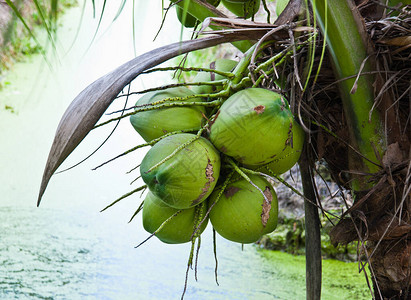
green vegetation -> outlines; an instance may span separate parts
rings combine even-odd
[[[51,8],[43,2],[39,3],[37,8],[35,2],[21,0],[15,2],[15,6],[21,16],[19,16],[11,9],[5,10],[0,13],[0,22],[2,19],[6,25],[0,29],[0,89],[6,84],[1,79],[5,72],[11,68],[14,63],[21,61],[31,55],[45,52],[45,45],[38,43],[38,36],[42,35],[46,23],[50,28],[51,20],[45,20],[40,12],[39,7],[44,12],[50,11],[50,14],[57,16],[69,8],[77,5],[78,0],[64,0],[58,1],[58,7]],[[26,25],[28,26],[29,31],[22,22],[20,17],[24,19]]]
[[[358,263],[337,261],[330,259],[323,259],[322,282],[322,299],[329,300],[370,300],[370,292],[365,280],[364,274],[358,272]],[[291,254],[275,251],[260,249],[258,252],[264,260],[262,263],[276,274],[283,277],[282,285],[289,281],[290,291],[285,294],[276,293],[277,299],[305,299],[305,290],[295,291],[296,287],[305,285],[305,256],[292,256]]]
[[[279,250],[295,255],[304,255],[306,251],[305,247],[306,243],[305,226],[305,222],[304,218],[297,219],[299,218],[288,217],[280,213],[278,225],[275,231],[262,237],[262,238],[258,243],[266,249]],[[323,259],[336,259],[342,261],[357,261],[357,243],[350,243],[347,245],[339,245],[336,247],[332,245],[329,234],[333,226],[330,219],[335,223],[339,221],[335,217],[322,215],[320,216],[321,226],[321,251]]]

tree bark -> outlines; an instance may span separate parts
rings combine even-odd
[[[306,300],[319,300],[321,296],[322,268],[321,249],[320,222],[318,211],[316,196],[314,186],[312,170],[308,156],[307,149],[305,148],[301,156],[299,164],[302,181],[304,195],[307,199],[304,199],[306,231]]]

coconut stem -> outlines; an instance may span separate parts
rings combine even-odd
[[[189,256],[187,264],[186,274],[185,275],[185,279],[184,288],[181,297],[181,299],[183,299],[186,291],[187,290],[188,280],[188,276],[190,267],[192,267],[192,263],[194,254],[195,244],[196,239],[193,239],[191,245]]]
[[[203,202],[196,206],[195,217],[195,219],[193,233],[191,237],[191,239],[193,239],[198,236],[199,236],[198,232],[199,232],[202,225],[205,220],[207,220],[208,214],[206,210],[205,208],[204,210],[205,202]],[[205,214],[202,212],[206,211],[206,213]]]
[[[239,83],[242,79],[243,78],[245,73],[248,71],[248,67],[250,63],[251,59],[252,56],[257,45],[253,45],[244,55],[244,56],[240,61],[235,68],[233,72],[235,76],[232,80],[231,79],[230,85],[234,85]]]
[[[226,96],[228,93],[225,91],[221,91],[223,92],[208,94],[190,95],[182,97],[170,97],[166,98],[150,103],[139,105],[132,106],[121,110],[111,112],[106,114],[107,115],[111,115],[117,113],[122,113],[129,110],[135,109],[134,113],[137,113],[145,110],[142,110],[148,107],[156,107],[162,104],[171,103],[169,104],[176,103],[177,101],[181,101],[177,103],[185,103],[190,106],[190,105],[209,106],[211,102],[194,102],[196,101],[190,102],[184,102],[187,100],[193,99],[201,97],[220,98],[218,97]],[[200,103],[209,103],[207,104],[198,104]],[[217,104],[212,104],[215,105]]]
[[[126,151],[107,161],[103,163],[92,169],[93,170],[95,170],[115,160],[116,159],[128,154],[134,151],[147,146],[151,146],[155,144],[159,141],[169,136],[182,133],[197,131],[199,129],[197,128],[193,128],[191,129],[187,129],[171,132],[166,134],[147,143],[141,144]]]
[[[154,91],[166,90],[166,89],[178,87],[193,86],[207,85],[212,86],[219,86],[223,85],[226,81],[226,79],[216,81],[196,82],[180,83],[170,84],[166,85],[147,89],[136,92],[127,93],[127,94],[118,95],[116,98],[118,99],[122,97],[126,97],[132,95],[136,95],[143,94]]]
[[[206,204],[204,201],[195,207],[195,220],[193,229],[192,242],[194,246],[194,244],[196,239],[198,240],[196,253],[195,266],[195,279],[197,282],[197,275],[198,257],[201,244],[201,234],[199,229],[201,225],[205,219],[206,218],[204,212],[206,210],[205,207]]]
[[[117,199],[109,205],[107,206],[99,212],[102,212],[109,208],[120,201],[129,196],[146,188],[147,186],[148,185],[144,185],[140,187],[139,187],[132,191],[124,195]]]
[[[158,109],[174,107],[196,106],[202,106],[211,107],[220,105],[222,102],[222,100],[213,100],[215,101],[207,102],[176,102],[160,104],[161,105],[143,107],[138,109],[133,112],[125,114],[119,117],[113,118],[94,126],[93,129],[103,126],[114,121],[116,121],[130,116],[135,114],[139,112],[154,110]],[[217,94],[208,94],[208,95],[204,94],[206,95],[201,95],[202,97],[206,97],[210,95],[212,96]]]
[[[150,168],[147,172],[148,173],[150,172],[164,163],[170,159],[178,153],[178,152],[186,147],[192,143],[196,140],[200,138],[199,137],[197,134],[196,136],[192,138],[188,141],[187,142],[182,144],[176,148],[173,152],[156,164]]]
[[[234,91],[242,90],[246,86],[252,81],[250,77],[246,76],[245,78],[244,76],[238,84],[231,84],[230,88]]]
[[[257,185],[253,183],[249,177],[242,171],[240,167],[237,166],[237,165],[232,159],[228,158],[228,161],[230,164],[238,174],[244,178],[249,183],[254,187],[262,194],[264,198],[266,203],[269,204],[270,204],[270,202],[264,193]]]
[[[129,174],[133,171],[140,167],[141,164],[138,164],[138,165],[134,167],[125,173],[128,174]]]
[[[215,261],[215,280],[217,285],[219,285],[218,280],[218,262],[217,255],[216,238],[216,232],[214,228],[213,229],[213,249]]]
[[[145,200],[143,200],[136,211],[135,212],[132,216],[128,222],[129,223],[133,220],[136,215],[143,209],[144,201]]]
[[[260,72],[266,69],[266,71],[258,77],[253,86],[254,87],[258,87],[263,79],[272,74],[275,72],[275,67],[277,67],[281,65],[285,62],[285,60],[303,47],[313,39],[317,36],[317,32],[314,33],[314,34],[310,36],[307,40],[300,44],[295,47],[295,51],[294,52],[293,45],[282,51],[268,60],[261,64],[255,69],[254,73]],[[279,61],[273,66],[274,62],[278,60],[279,58]]]
[[[157,71],[173,71],[180,70],[186,72],[196,71],[197,72],[205,72],[214,73],[228,78],[229,79],[233,79],[235,75],[231,72],[227,72],[213,69],[209,68],[197,67],[187,67],[175,66],[173,67],[154,68],[141,73],[144,74],[148,74]]]
[[[201,236],[198,236],[198,238],[196,253],[195,264],[194,268],[195,272],[195,280],[198,281],[198,276],[197,278],[198,270],[198,261],[199,253],[201,245]]]
[[[146,242],[155,235],[162,230],[167,223],[168,223],[179,214],[184,210],[181,209],[177,211],[160,225],[152,234],[139,244],[136,246],[134,247],[137,248],[139,247]]]

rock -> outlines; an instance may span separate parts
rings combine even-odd
[[[304,210],[304,199],[280,182],[273,182],[278,197],[279,207],[279,216],[277,229],[273,232],[262,237],[257,243],[263,248],[273,250],[278,250],[297,255],[301,255],[305,254],[305,233]],[[325,181],[317,174],[315,177],[318,193],[321,198],[321,204],[324,210],[331,213],[326,214],[320,211],[321,231],[321,242],[322,254],[324,258],[331,258],[346,261],[353,261],[357,260],[356,247],[353,243],[346,246],[334,247],[331,243],[329,233],[331,229],[337,222],[337,218],[330,214],[340,215],[345,209],[345,204],[344,200],[339,193],[338,185],[330,181]],[[301,179],[297,164],[288,172],[280,176],[294,188],[302,193],[302,186]],[[330,178],[325,174],[320,174],[324,178]]]

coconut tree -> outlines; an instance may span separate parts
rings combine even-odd
[[[229,18],[212,3],[199,0],[170,1],[179,8],[183,24],[188,17],[202,23],[201,33],[203,37],[168,45],[141,55],[92,83],[76,97],[63,116],[57,131],[45,169],[38,200],[38,205],[51,177],[61,164],[92,129],[140,112],[176,106],[192,107],[194,103],[186,98],[175,98],[173,103],[157,102],[153,104],[135,107],[134,111],[120,111],[118,117],[96,125],[102,115],[123,89],[142,73],[166,70],[155,66],[179,55],[225,43],[231,43],[245,54],[233,71],[221,72],[212,68],[185,68],[177,65],[173,70],[216,73],[226,78],[215,82],[185,83],[180,85],[209,85],[221,88],[216,92],[201,95],[209,100],[202,105],[218,109],[232,93],[248,88],[262,88],[279,92],[289,103],[288,107],[305,131],[305,146],[299,162],[304,191],[302,196],[305,202],[307,235],[307,299],[319,299],[321,294],[321,258],[318,214],[322,207],[314,181],[315,163],[321,161],[326,165],[333,180],[340,185],[347,206],[330,234],[334,245],[357,242],[359,266],[370,286],[374,299],[409,299],[411,295],[411,202],[410,101],[411,97],[410,80],[410,7],[398,1],[303,0],[291,0],[272,25],[270,21],[273,10],[265,0],[261,1],[261,9],[267,16],[267,23]],[[251,17],[259,1],[238,1],[240,9],[231,7],[235,1],[225,7],[243,17]],[[228,164],[252,184],[251,177],[264,172],[240,164],[228,158]],[[217,116],[212,114],[208,124],[197,132],[197,137],[208,137],[207,131]],[[280,181],[293,188],[273,172],[265,175]],[[144,145],[153,145],[159,140],[155,139]],[[292,145],[294,140],[292,136],[286,142]],[[158,91],[171,86],[161,86]],[[124,195],[128,196],[141,188]]]

